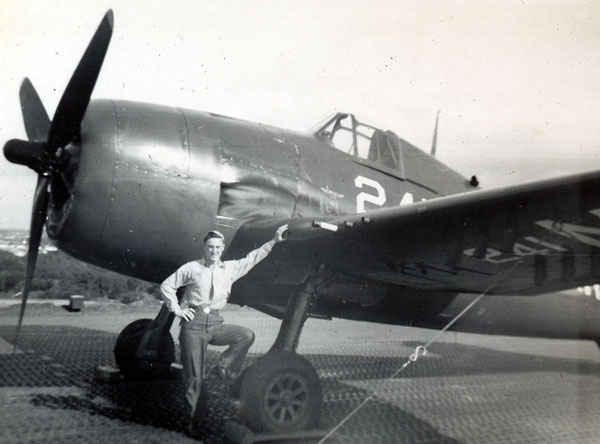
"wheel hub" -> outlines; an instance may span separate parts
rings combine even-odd
[[[291,373],[286,373],[274,379],[266,391],[265,404],[266,410],[273,421],[280,424],[293,423],[304,413],[308,400],[308,389],[306,381],[300,375]]]
[[[281,399],[282,403],[286,406],[289,406],[292,400],[292,394],[290,391],[286,390],[281,395]]]

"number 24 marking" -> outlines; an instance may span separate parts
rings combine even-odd
[[[354,181],[356,188],[363,188],[364,185],[375,190],[375,194],[371,194],[367,192],[363,191],[358,194],[356,198],[356,209],[357,213],[365,213],[365,203],[368,202],[378,206],[383,206],[386,201],[386,196],[385,189],[376,181],[363,176],[357,176]]]

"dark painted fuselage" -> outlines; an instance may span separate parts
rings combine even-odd
[[[54,198],[49,216],[48,231],[61,249],[86,262],[158,283],[181,264],[201,256],[203,234],[215,227],[225,234],[229,247],[226,257],[239,257],[272,237],[272,222],[261,229],[261,221],[279,220],[283,223],[296,218],[350,214],[402,203],[472,190],[466,179],[404,141],[404,170],[401,174],[370,160],[348,155],[332,147],[328,141],[311,134],[307,135],[208,113],[131,102],[102,100],[90,103],[84,120],[77,167],[70,193]],[[321,293],[314,310],[315,314],[437,327],[461,305],[455,294],[428,293],[342,274]],[[233,301],[277,314],[276,306],[284,306],[291,291],[314,269],[313,252],[293,250],[284,243],[277,246],[272,255],[234,288]],[[499,332],[522,333],[563,337],[598,337],[596,329],[549,328],[547,321],[538,329],[522,322],[507,322],[510,309],[475,318],[463,328],[484,331],[486,326],[498,327]],[[238,235],[245,222],[252,222],[253,232]],[[531,315],[539,319],[539,307]],[[536,299],[544,307],[542,297]],[[580,303],[579,298],[568,302]]]
[[[178,265],[201,254],[202,234],[212,228],[222,229],[231,245],[230,256],[248,245],[237,245],[235,235],[238,227],[242,222],[272,219],[287,220],[300,217],[357,213],[358,204],[367,209],[398,205],[408,192],[415,201],[470,189],[466,180],[433,159],[437,174],[426,184],[420,178],[400,180],[392,174],[380,171],[376,163],[350,156],[335,149],[312,135],[305,135],[213,114],[131,102],[95,101],[90,104],[82,128],[81,150],[71,198],[54,206],[51,213],[50,233],[62,249],[84,260],[127,274],[159,282]],[[369,181],[376,182],[385,190],[384,202],[373,204],[360,196],[378,192],[369,188]],[[267,240],[273,233],[264,233],[264,237],[253,240],[254,245]],[[368,183],[356,183],[360,177]]]

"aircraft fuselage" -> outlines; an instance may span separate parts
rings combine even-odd
[[[243,222],[262,218],[288,220],[301,217],[351,214],[379,207],[399,205],[408,196],[412,200],[428,199],[450,192],[470,189],[461,176],[445,183],[438,181],[437,187],[411,180],[400,180],[365,160],[356,159],[333,148],[315,137],[213,114],[131,102],[101,100],[90,104],[83,122],[80,151],[71,198],[55,204],[51,210],[48,231],[62,249],[79,258],[119,272],[159,282],[178,265],[200,256],[203,233],[214,228],[223,231],[230,246],[229,257],[247,249],[249,245],[239,245],[235,238],[236,230]],[[259,233],[253,243],[257,245],[269,239],[272,233]]]
[[[225,234],[229,247],[225,257],[239,257],[272,237],[272,231],[260,229],[260,220],[279,220],[359,213],[380,207],[394,206],[472,189],[467,180],[433,158],[403,176],[370,161],[343,153],[317,137],[208,113],[133,102],[100,100],[90,103],[83,123],[77,168],[68,198],[53,198],[47,229],[61,249],[82,260],[125,274],[159,283],[182,263],[201,257],[203,234],[217,228]],[[439,327],[460,303],[455,293],[425,292],[390,284],[375,282],[342,274],[323,292],[312,314],[426,326]],[[268,260],[258,266],[249,277],[234,287],[233,301],[258,307],[285,306],[291,288],[303,282],[312,269],[310,256],[318,253],[283,246],[277,248]],[[505,315],[512,310],[505,304],[506,310],[473,317],[460,328],[467,330],[563,337],[600,337],[600,329],[593,326],[561,328],[544,320],[545,328],[531,328],[540,318],[539,307],[531,311],[529,321]],[[252,221],[255,228],[251,236],[235,237],[245,221]],[[547,319],[563,319],[564,305],[554,304],[557,316],[546,313]],[[521,302],[514,300],[515,308],[532,297],[525,297]],[[361,254],[349,249],[339,254]]]

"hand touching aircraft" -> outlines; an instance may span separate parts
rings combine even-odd
[[[563,296],[559,299],[535,295],[597,282],[600,278],[600,171],[488,190],[479,190],[476,178],[467,179],[393,133],[362,123],[353,114],[337,113],[310,135],[204,112],[127,101],[90,99],[112,35],[113,15],[107,12],[68,83],[51,121],[29,79],[24,79],[19,93],[28,141],[12,139],[3,146],[6,159],[26,166],[39,173],[33,204],[25,284],[17,332],[21,327],[43,227],[60,249],[86,262],[158,283],[181,264],[200,256],[203,233],[215,228],[225,234],[231,259],[268,240],[279,225],[289,223],[288,242],[277,245],[271,255],[233,288],[232,302],[252,307],[283,319],[279,335],[268,354],[246,370],[239,383],[243,415],[255,428],[280,431],[311,427],[318,419],[322,398],[317,374],[309,362],[294,352],[306,317],[340,317],[439,328],[466,303],[465,294],[489,293],[487,309],[454,327],[472,331],[597,339],[600,335],[599,310],[591,299]],[[120,334],[116,349],[117,362],[128,375],[165,369],[175,358],[168,328],[173,318],[163,309],[155,320],[135,321]],[[276,387],[294,387],[283,397]]]

